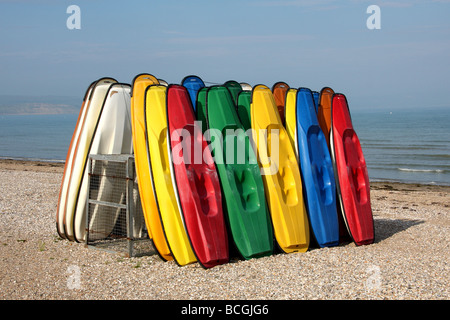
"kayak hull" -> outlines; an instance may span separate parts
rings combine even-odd
[[[229,262],[228,238],[222,206],[222,196],[218,174],[208,146],[199,127],[196,122],[194,112],[187,89],[178,85],[168,85],[166,102],[169,140],[171,160],[171,168],[174,177],[175,187],[181,207],[182,214],[188,237],[198,262],[205,268],[209,268]]]
[[[318,100],[317,116],[319,124],[325,136],[327,143],[329,149],[331,144],[330,142],[331,120],[331,109],[332,99],[334,92],[334,90],[328,87],[324,87],[320,92]]]
[[[149,235],[152,240],[155,247],[156,251],[161,258],[166,261],[173,260],[173,258],[165,238],[156,203],[155,191],[152,184],[152,175],[148,150],[147,145],[147,141],[145,125],[145,90],[149,85],[158,84],[158,80],[153,75],[147,74],[139,74],[133,79],[132,86],[131,105],[132,127],[133,142],[135,158],[135,166],[142,207],[146,224],[149,231]]]
[[[306,204],[312,232],[319,247],[327,247],[339,245],[339,227],[336,202],[336,188],[332,161],[324,133],[320,127],[316,115],[314,99],[311,90],[304,88],[299,88],[297,92],[296,107],[296,132],[298,143],[299,162],[303,179],[304,195],[306,195]]]
[[[374,227],[372,211],[370,201],[370,187],[367,167],[358,136],[354,130],[350,114],[346,97],[342,94],[334,94],[332,100],[331,115],[332,113],[331,128],[331,146],[334,169],[341,211],[349,233],[352,238],[357,245],[362,245],[374,243]]]
[[[239,93],[237,99],[237,105],[236,107],[238,116],[240,120],[243,127],[244,131],[251,129],[250,109],[252,93],[253,92],[244,90]]]
[[[196,262],[196,259],[188,239],[179,207],[173,186],[167,147],[167,127],[166,104],[166,87],[163,85],[151,85],[146,88],[145,99],[145,117],[146,123],[147,145],[150,157],[152,184],[156,194],[156,202],[161,223],[166,241],[176,263],[181,266]]]
[[[99,122],[104,100],[111,85],[118,82],[110,78],[103,78],[97,81],[90,94],[83,121],[79,130],[79,132],[77,127],[75,134],[78,134],[77,138],[72,150],[70,150],[72,158],[68,160],[70,167],[66,190],[67,191],[63,196],[60,206],[60,215],[63,219],[63,228],[65,237],[69,240],[73,241],[77,240],[74,234],[74,227],[75,215],[78,205],[85,206],[85,203],[81,204],[78,202],[80,190],[85,175],[85,171],[89,155],[89,150],[95,134],[98,122]]]
[[[116,83],[111,85],[108,90],[103,104],[101,113],[88,154],[133,154],[130,112],[130,93],[131,87],[127,84]],[[88,169],[86,165],[83,173],[83,177],[77,200],[78,204],[76,208],[74,216],[73,232],[76,242],[84,242],[86,234],[86,203],[89,189],[88,182]],[[120,213],[120,209],[111,211],[111,216],[106,217],[98,212],[99,207],[95,207],[90,214],[90,230],[96,230],[98,237],[102,238],[108,236],[112,231]],[[97,197],[98,200],[114,203],[122,203],[126,196],[124,193],[112,192],[117,181],[108,177],[113,176],[110,168],[103,168],[101,174],[106,178],[102,180]],[[136,238],[141,237],[143,233],[142,225],[138,220],[137,216],[133,231],[133,234]],[[97,234],[91,234],[89,239],[94,240]]]
[[[279,114],[282,122],[285,123],[286,117],[285,117],[286,95],[288,91],[290,88],[288,84],[284,82],[280,81],[281,82],[276,82],[272,87],[272,91]]]
[[[58,235],[62,238],[66,239],[63,222],[65,213],[64,209],[67,193],[68,183],[70,179],[73,157],[74,157],[75,147],[80,135],[81,129],[83,125],[85,118],[90,95],[94,87],[97,82],[95,81],[87,88],[82,104],[78,117],[74,132],[71,139],[66,158],[60,190],[58,200],[56,216],[56,227]]]
[[[197,94],[200,89],[205,87],[203,80],[199,77],[195,75],[191,75],[184,77],[181,82],[181,85],[185,87],[188,90],[191,102],[195,112],[196,108],[197,110],[196,102],[197,98]]]
[[[298,163],[292,146],[277,109],[272,93],[269,88],[263,85],[258,85],[253,88],[251,106],[251,119],[254,143],[256,148],[264,184],[266,197],[273,225],[275,238],[279,248],[285,253],[296,252],[304,252],[308,250],[310,238],[309,229],[309,224],[302,192],[302,183]]]
[[[258,164],[248,136],[244,131],[237,115],[235,105],[228,87],[221,86],[214,86],[207,89],[207,121],[210,132],[214,131],[218,136],[211,144],[215,159],[217,169],[220,179],[225,202],[225,210],[231,237],[238,251],[243,258],[247,259],[270,255],[273,251],[273,238],[272,227],[266,206],[264,186]]]

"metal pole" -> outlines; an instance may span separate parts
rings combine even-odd
[[[86,232],[85,245],[88,246],[89,244],[89,218],[90,218],[89,214],[90,194],[90,186],[91,178],[92,169],[91,171],[92,163],[92,159],[89,155],[88,162],[88,193],[86,199],[86,226],[85,224]]]
[[[132,186],[133,181],[132,158],[128,157],[126,161],[126,195],[127,217],[127,224],[128,228],[127,230],[128,234],[127,235],[128,243],[129,257],[133,257],[134,252],[133,251],[134,242],[133,244],[134,235],[133,233],[134,227],[134,218],[133,197],[133,184]]]

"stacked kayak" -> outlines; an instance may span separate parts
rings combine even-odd
[[[245,131],[251,129],[250,110],[251,101],[252,93],[251,91],[241,91],[238,95],[237,100],[237,104],[236,109],[240,120],[243,127]]]
[[[315,107],[316,115],[318,112],[319,104],[320,92],[314,91],[312,91],[313,97],[314,99]]]
[[[285,114],[286,96],[287,92],[290,88],[288,84],[284,82],[281,81],[276,83],[272,86],[272,90],[276,105],[281,119],[284,124],[285,122]]]
[[[321,91],[317,100],[317,116],[319,124],[326,137],[327,143],[330,149],[330,142],[331,120],[331,109],[332,101],[334,93],[334,90],[328,87],[324,87]]]
[[[92,83],[87,90],[82,105],[68,151],[58,201],[56,217],[56,228],[60,237],[73,241],[81,242],[85,241],[86,209],[88,169],[87,165],[89,154],[108,154],[133,153],[132,138],[130,118],[130,85],[118,83],[114,78],[102,78]],[[100,195],[102,199],[113,197],[114,195],[108,193],[108,188],[103,188],[104,195]],[[104,227],[113,229],[116,217],[112,217],[112,224]],[[93,221],[99,218],[94,214]]]
[[[145,123],[145,109],[146,96],[145,91],[148,86],[160,83],[155,76],[148,74],[140,74],[135,77],[132,82],[131,110],[132,118],[132,126],[134,150],[136,172],[138,185],[144,216],[148,231],[155,247],[156,251],[163,260],[172,260],[173,258],[166,240],[156,204],[156,197],[154,187],[152,181],[152,172],[150,166]]]
[[[370,188],[365,159],[356,133],[353,127],[346,99],[343,94],[337,94],[330,87],[325,87],[318,93],[306,88],[288,89],[285,100],[286,128],[296,152],[303,179],[304,191],[312,233],[319,247],[338,245],[340,239],[346,239],[346,234],[341,225],[345,223],[346,231],[357,245],[371,244],[374,240],[374,232],[373,219],[370,202]],[[311,199],[314,194],[317,198]]]
[[[296,134],[298,149],[298,157],[304,184],[304,190],[311,228],[317,244],[321,247],[330,246],[334,246],[339,244],[339,228],[336,201],[336,189],[333,168],[331,158],[325,136],[320,127],[317,119],[313,94],[310,89],[304,88],[299,88],[296,93],[296,110],[295,114],[296,128]]]
[[[354,129],[345,95],[341,94],[334,94],[332,98],[331,115],[331,125],[330,138],[331,152],[333,159],[334,171],[336,179],[341,211],[349,233],[352,238],[357,245],[371,244],[374,240],[374,229],[373,216],[370,201],[370,190],[368,173],[366,163],[358,137]]]
[[[254,142],[257,147],[257,153],[265,187],[267,201],[274,229],[274,235],[279,248],[284,252],[304,252],[308,250],[310,238],[309,224],[302,191],[302,181],[296,156],[280,117],[272,92],[267,86],[258,85],[253,88],[250,110],[251,125],[254,132]]]
[[[147,147],[150,159],[149,166],[151,169],[152,185],[155,190],[155,197],[157,208],[157,212],[161,221],[162,230],[169,249],[176,263],[180,265],[184,265],[195,262],[196,258],[191,246],[186,232],[173,186],[174,182],[171,174],[168,149],[167,128],[166,97],[166,86],[155,84],[147,87],[145,91],[145,129],[147,140]]]
[[[243,91],[242,86],[241,84],[236,81],[232,80],[228,80],[230,81],[226,81],[223,85],[224,86],[228,89],[232,97],[234,104],[238,103],[237,102],[238,97],[239,93]]]
[[[220,85],[207,86],[199,76],[191,75],[183,78],[180,84],[171,84],[144,72],[133,79],[131,85],[120,83],[111,78],[102,78],[92,83],[86,91],[68,152],[57,206],[56,227],[59,236],[72,241],[85,242],[86,202],[88,192],[86,163],[90,154],[134,154],[137,180],[145,225],[158,255],[165,261],[173,260],[180,266],[198,262],[204,269],[227,263],[235,251],[243,260],[272,255],[277,250],[286,253],[307,251],[313,243],[320,247],[338,246],[343,237],[339,227],[343,226],[358,246],[374,242],[374,228],[370,199],[370,189],[366,165],[358,137],[353,127],[346,97],[325,86],[319,93],[303,87],[291,88],[286,82],[277,82],[270,88],[264,85],[251,86],[247,83],[230,80]],[[113,230],[119,214],[114,212],[106,219],[94,211],[91,222],[103,225],[105,235]],[[106,180],[102,190],[105,201],[119,201]]]
[[[191,76],[187,76],[182,80],[181,84],[188,90],[190,99],[195,112],[196,107],[196,103],[197,95],[199,90],[205,87],[205,85],[203,81],[200,77],[193,75],[189,75]]]
[[[214,152],[214,157],[222,188],[230,233],[240,255],[246,259],[273,254],[273,244],[272,226],[266,206],[263,181],[250,140],[243,128],[238,117],[232,95],[228,88],[224,86],[212,86],[207,91],[206,107],[207,125],[211,135],[216,134],[216,138],[211,144],[211,148]],[[237,98],[237,93],[233,96]]]
[[[181,212],[185,225],[187,234],[195,254],[200,264],[206,268],[225,263],[229,260],[228,238],[222,204],[222,196],[218,174],[208,146],[198,125],[188,92],[185,87],[177,85],[169,85],[167,89],[167,96],[166,100],[169,146],[170,163],[174,178],[174,186],[178,196]]]
[[[298,147],[296,130],[297,126],[297,108],[296,104],[297,98],[297,89],[291,88],[286,92],[285,105],[284,110],[286,117],[285,125],[288,136],[295,151],[296,156],[298,161]]]

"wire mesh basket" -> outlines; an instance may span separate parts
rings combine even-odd
[[[88,164],[88,184],[89,188],[86,206],[87,217],[86,222],[86,245],[91,248],[101,249],[130,257],[155,254],[155,251],[147,230],[143,214],[135,171],[134,159],[133,155],[94,155],[90,154]]]

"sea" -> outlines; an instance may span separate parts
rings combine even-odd
[[[360,140],[367,165],[370,181],[388,181],[440,185],[450,185],[450,108],[439,109],[403,110],[351,110],[354,128]],[[56,115],[0,115],[0,159],[39,160],[53,162],[64,162],[77,119],[78,114],[60,114]]]

